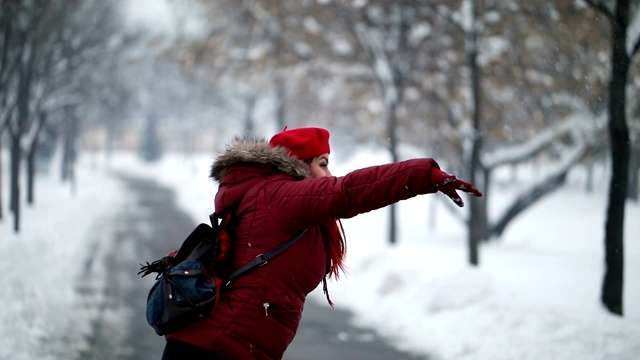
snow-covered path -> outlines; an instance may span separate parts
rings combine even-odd
[[[136,275],[140,262],[151,261],[164,255],[193,228],[193,221],[177,208],[174,199],[174,193],[152,181],[133,177],[119,176],[120,180],[124,182],[128,193],[127,200],[120,210],[109,217],[101,219],[104,224],[103,235],[106,239],[93,248],[104,247],[101,251],[94,251],[90,256],[88,264],[95,264],[99,262],[107,269],[106,284],[100,297],[104,299],[98,310],[98,316],[93,321],[93,330],[89,338],[89,348],[81,354],[80,359],[93,360],[156,360],[160,358],[164,344],[164,338],[157,336],[145,321],[145,302],[148,291],[153,281],[153,276],[142,279]],[[86,273],[90,279],[93,266],[88,266]]]

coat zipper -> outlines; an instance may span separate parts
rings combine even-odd
[[[265,311],[265,316],[268,316],[268,309],[270,305],[268,302],[264,302],[266,303],[263,303],[263,307]]]

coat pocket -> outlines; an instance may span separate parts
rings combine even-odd
[[[277,301],[264,301],[261,303],[262,309],[262,314],[266,317],[278,322],[291,330],[296,331],[301,318],[303,308],[301,305],[289,304]]]

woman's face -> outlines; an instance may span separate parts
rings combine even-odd
[[[312,159],[310,163],[311,177],[314,178],[318,178],[332,176],[328,168],[329,162],[329,155],[330,154],[326,153]]]

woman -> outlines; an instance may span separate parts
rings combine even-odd
[[[285,129],[268,141],[235,139],[212,163],[210,177],[220,183],[214,204],[217,212],[233,211],[238,222],[234,231],[230,268],[236,269],[257,256],[268,251],[307,228],[305,235],[285,252],[225,288],[211,316],[169,335],[163,359],[280,359],[294,337],[300,321],[306,296],[323,281],[326,296],[326,275],[337,277],[343,268],[346,245],[337,224],[338,220],[374,210],[418,195],[442,191],[461,207],[463,203],[456,191],[460,190],[478,196],[483,195],[470,184],[440,170],[433,159],[416,159],[358,170],[342,177],[333,177],[329,170],[329,131],[319,128],[302,128],[289,130]]]

